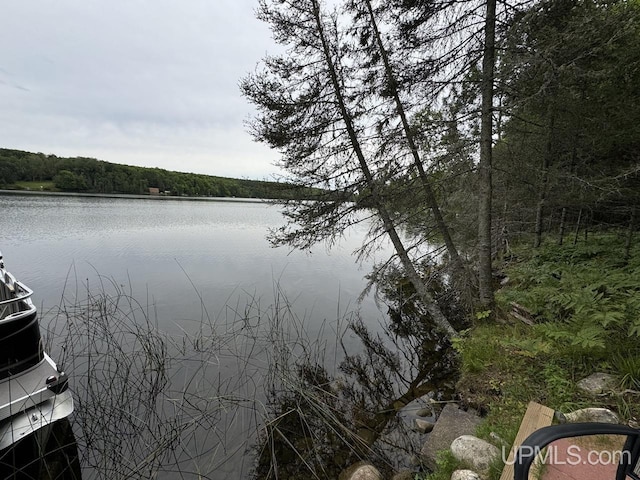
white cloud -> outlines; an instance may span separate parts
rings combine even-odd
[[[0,6],[0,102],[3,106],[0,116],[0,146],[65,155],[91,156],[110,161],[211,174],[262,178],[279,171],[273,164],[278,155],[252,141],[243,124],[251,111],[250,104],[239,94],[238,83],[272,47],[269,30],[252,15],[257,2],[246,0],[113,0],[109,2],[93,0],[59,0],[55,2],[39,0],[20,2],[3,2]]]

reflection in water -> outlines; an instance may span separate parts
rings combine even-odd
[[[0,451],[0,478],[7,479],[40,479],[63,480],[81,480],[81,471],[77,447],[72,429],[68,419],[64,418],[50,425],[45,432],[39,432],[29,435],[10,447]]]
[[[428,318],[411,301],[410,285],[395,276],[381,293],[394,323],[389,335],[380,338],[382,316],[371,298],[364,301],[357,314],[351,312],[354,302],[364,287],[368,265],[359,270],[350,253],[360,245],[365,231],[352,230],[330,253],[319,247],[312,255],[270,248],[264,237],[269,229],[279,226],[284,220],[276,207],[260,203],[155,202],[94,198],[0,196],[0,208],[7,214],[9,238],[2,248],[9,265],[36,291],[36,299],[49,309],[52,348],[71,376],[77,407],[73,421],[85,478],[127,478],[140,474],[162,478],[213,478],[248,478],[253,470],[257,441],[267,442],[257,470],[277,458],[283,475],[287,468],[300,478],[308,478],[300,467],[300,455],[310,455],[304,460],[331,479],[355,457],[384,456],[391,467],[395,464],[383,447],[398,408],[435,387],[452,365],[450,350],[432,331]],[[442,283],[431,282],[441,287],[442,308],[454,308]]]
[[[342,337],[355,299],[364,287],[367,266],[360,270],[350,254],[360,243],[364,232],[353,229],[330,253],[319,247],[312,255],[271,248],[264,238],[269,228],[278,227],[284,220],[276,207],[260,203],[156,202],[95,198],[0,196],[3,219],[2,250],[12,270],[33,288],[45,318],[50,320],[52,351],[64,361],[77,399],[77,414],[73,419],[86,478],[129,478],[133,469],[163,472],[166,478],[175,478],[175,473],[160,466],[178,465],[183,473],[245,478],[252,465],[247,450],[267,412],[266,375],[285,358],[292,366],[312,352],[325,358],[329,370],[334,370],[342,356],[338,338],[349,348],[358,342],[354,335]],[[359,306],[365,324],[376,327],[381,315],[372,300]]]
[[[330,252],[321,245],[310,254],[270,246],[266,239],[269,229],[279,227],[285,221],[277,206],[260,203],[155,201],[122,199],[0,195],[0,209],[3,213],[3,232],[0,247],[13,270],[37,293],[35,299],[42,312],[59,304],[63,293],[72,301],[76,297],[82,299],[88,282],[89,288],[98,287],[102,278],[126,287],[142,303],[152,305],[160,327],[172,332],[195,329],[205,313],[214,318],[228,307],[244,303],[247,298],[262,298],[267,305],[273,296],[275,284],[286,293],[298,313],[315,323],[334,320],[342,313],[355,307],[354,302],[366,284],[364,278],[374,260],[358,267],[351,254],[361,243],[366,227],[351,229]],[[366,299],[359,308],[371,324],[376,324],[380,315],[373,301]]]
[[[327,349],[328,340],[309,337],[306,332],[307,325],[292,312],[285,296],[279,294],[272,305],[266,309],[257,303],[247,304],[241,312],[232,312],[218,325],[204,320],[196,334],[168,335],[156,329],[144,307],[114,284],[103,291],[88,295],[83,302],[63,305],[55,319],[56,337],[76,384],[74,390],[77,407],[73,420],[85,478],[175,478],[177,473],[183,478],[248,478],[254,466],[253,446],[259,434],[259,426],[270,422],[268,403],[271,376],[313,358],[319,358]]]
[[[261,436],[258,459],[257,479],[303,480],[309,478],[338,478],[339,473],[360,460],[372,461],[388,478],[399,469],[410,467],[415,453],[421,449],[420,439],[401,418],[400,411],[413,400],[430,393],[437,395],[445,390],[452,391],[451,377],[454,373],[455,356],[447,337],[434,331],[434,322],[417,300],[412,284],[398,271],[393,271],[379,286],[380,300],[388,306],[391,323],[384,333],[372,332],[357,316],[349,322],[349,330],[358,337],[362,347],[359,353],[345,353],[337,374],[330,375],[323,366],[323,357],[316,352],[290,362],[285,354],[281,360],[277,358],[267,380],[270,404],[269,416]],[[462,310],[450,288],[434,274],[430,284],[434,297],[451,318],[463,319]],[[281,345],[282,351],[287,352],[287,345]]]

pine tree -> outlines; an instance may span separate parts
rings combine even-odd
[[[439,308],[416,269],[399,234],[395,218],[385,202],[384,191],[389,172],[395,166],[370,143],[370,105],[362,99],[362,84],[359,80],[359,72],[347,55],[349,49],[344,40],[339,15],[336,11],[325,13],[320,0],[281,0],[272,2],[264,0],[260,2],[259,17],[271,26],[276,40],[287,47],[285,55],[265,57],[263,70],[244,79],[241,86],[244,93],[260,110],[252,125],[252,131],[256,139],[267,143],[282,152],[282,166],[298,184],[309,187],[323,186],[332,190],[313,202],[288,202],[284,211],[290,222],[272,236],[275,243],[307,248],[321,240],[335,240],[347,226],[363,221],[362,201],[366,201],[375,215],[380,229],[372,235],[385,234],[392,243],[405,272],[423,301],[436,326],[452,336],[457,333]]]

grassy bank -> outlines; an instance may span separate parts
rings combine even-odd
[[[606,407],[616,411],[625,423],[640,420],[640,334],[640,248],[634,246],[627,255],[625,234],[607,233],[592,236],[576,245],[545,245],[538,249],[522,247],[515,250],[502,262],[501,269],[506,276],[497,295],[497,323],[480,323],[463,335],[456,345],[461,357],[461,378],[456,387],[462,402],[486,415],[477,435],[491,441],[488,434],[495,432],[510,445],[513,441],[528,402],[533,400],[565,413],[583,407]],[[596,371],[615,375],[619,383],[617,393],[591,398],[576,389],[577,381]],[[449,454],[442,457],[441,470],[426,478],[430,480],[449,479],[451,472],[457,465]],[[525,308],[534,324],[529,325],[512,316],[513,302]],[[496,479],[501,469],[497,467],[495,474]]]
[[[53,181],[16,181],[11,187],[18,190],[37,191],[60,191],[54,185]]]

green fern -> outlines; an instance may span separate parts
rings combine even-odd
[[[562,356],[563,349],[568,349],[575,355],[580,356],[610,348],[615,349],[624,338],[640,336],[640,269],[637,254],[633,257],[629,267],[620,267],[619,254],[622,243],[615,235],[599,235],[593,237],[588,244],[561,247],[546,245],[533,256],[508,270],[508,275],[512,280],[510,288],[497,297],[504,308],[508,308],[509,302],[516,302],[525,306],[544,323],[536,329],[536,334],[555,344],[555,354]]]

